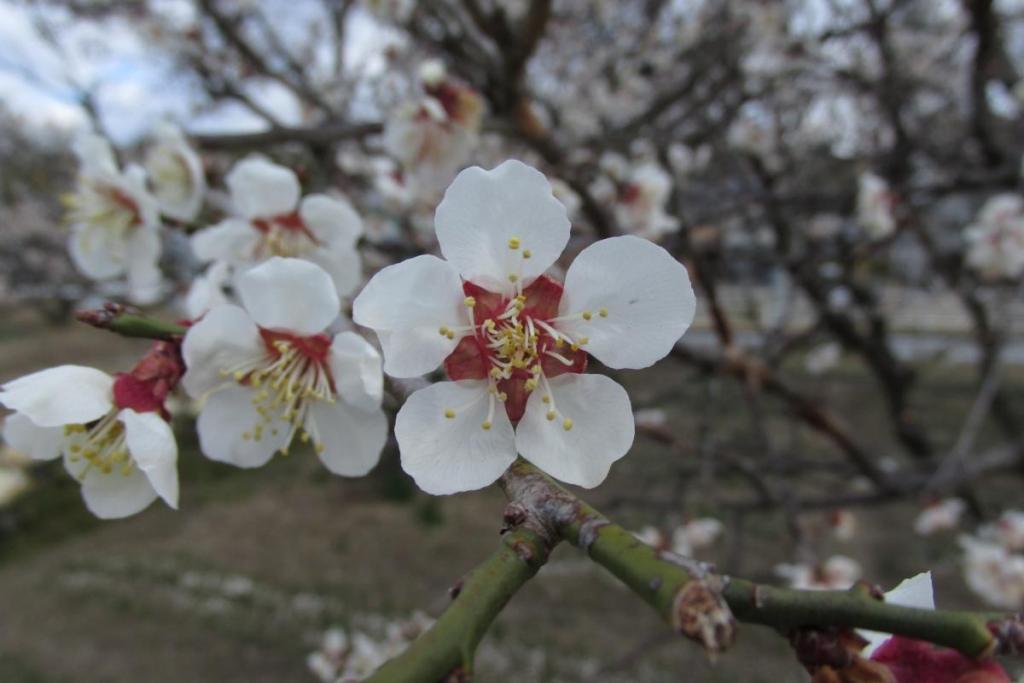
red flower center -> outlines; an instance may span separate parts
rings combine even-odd
[[[272,255],[287,256],[300,256],[312,248],[322,244],[305,223],[297,210],[286,214],[281,214],[266,218],[256,218],[251,221],[252,226],[263,235],[263,245]]]
[[[547,276],[541,276],[514,298],[495,293],[467,281],[463,286],[467,304],[472,310],[474,327],[473,333],[463,338],[444,362],[446,372],[452,380],[490,380],[492,393],[503,402],[510,421],[514,424],[522,418],[529,394],[540,387],[546,379],[568,373],[583,373],[587,364],[587,353],[556,331],[551,321],[557,317],[563,288],[559,282]],[[442,328],[442,334],[452,332]]]

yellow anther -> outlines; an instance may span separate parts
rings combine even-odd
[[[492,422],[489,420],[485,420],[481,425],[482,429],[486,431],[491,429],[492,427]]]
[[[532,252],[528,249],[524,249],[522,253],[522,255],[524,259],[528,259],[532,256]]]
[[[521,245],[521,240],[517,237],[513,237],[508,240],[508,247],[513,250],[518,249]]]
[[[445,327],[447,326],[443,326],[438,329],[440,336],[447,336],[449,332],[449,328]]]
[[[241,436],[242,436],[243,440],[247,441],[252,439],[252,434],[249,432],[243,432]]]
[[[497,397],[499,401],[503,402],[507,401],[507,393],[502,391],[497,394]]]
[[[449,408],[444,410],[444,416],[449,419],[454,419],[456,415],[455,411],[453,409]]]
[[[508,277],[509,282],[514,283],[518,281],[519,277],[518,275],[514,274],[509,274]]]
[[[319,442],[314,445],[314,449],[315,451],[318,455],[323,453],[325,449],[325,445],[321,442]]]
[[[592,316],[592,312],[588,310],[584,310],[582,314],[583,319],[587,321],[591,320]]]
[[[449,340],[453,340],[455,336],[454,332],[450,330],[449,330],[446,336]]]
[[[471,308],[476,306],[476,299],[471,296],[467,296],[464,300],[464,305]]]
[[[524,385],[525,389],[529,392],[535,390],[538,385],[538,381],[535,377],[525,381]]]
[[[603,307],[599,309],[599,315],[603,318],[608,316],[608,309]]]
[[[245,373],[241,371],[234,371],[233,376],[236,381],[240,381],[245,377]]]
[[[546,404],[548,404],[552,401],[550,395],[546,394],[542,396],[542,402]]]
[[[583,345],[587,344],[589,342],[589,338],[585,336],[581,337],[578,341],[578,345],[582,346]]]
[[[562,424],[564,431],[570,431],[573,427],[573,420],[570,418],[565,418]]]
[[[546,413],[546,418],[548,421],[552,421],[556,418],[556,414],[555,411],[551,410]]]

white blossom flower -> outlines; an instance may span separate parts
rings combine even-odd
[[[807,590],[843,590],[849,588],[860,578],[862,571],[859,563],[848,557],[841,555],[834,555],[821,564],[813,565],[802,563],[776,565],[775,570],[776,574],[786,579],[792,588]]]
[[[692,557],[695,550],[711,545],[724,529],[723,525],[719,520],[712,518],[699,518],[687,522],[674,529],[672,536],[671,550],[677,554],[687,557]]]
[[[630,174],[626,183],[620,188],[614,208],[617,221],[625,231],[650,239],[657,239],[666,234],[678,231],[680,226],[679,221],[666,213],[665,208],[672,190],[672,178],[659,164],[648,162],[636,166]]]
[[[904,580],[893,589],[884,593],[884,601],[887,603],[907,607],[913,607],[921,609],[935,609],[934,593],[931,572],[926,571]],[[869,657],[882,645],[891,638],[891,634],[881,632],[858,629],[858,633],[866,639],[868,643],[862,652],[862,656]]]
[[[634,537],[638,540],[659,550],[667,548],[668,543],[663,532],[656,527],[648,525],[642,528],[639,532],[633,532]]]
[[[955,529],[959,524],[962,515],[966,508],[964,501],[958,498],[948,498],[928,505],[920,512],[914,522],[914,531],[921,535],[930,535],[937,532]]]
[[[242,307],[228,304],[214,307],[186,333],[182,351],[187,369],[182,381],[187,392],[194,398],[206,397],[196,423],[202,451],[212,459],[245,467],[263,466],[277,451],[286,455],[295,439],[310,442],[329,471],[344,476],[362,476],[375,466],[387,436],[387,421],[380,407],[383,386],[379,354],[361,336],[349,331],[334,335],[324,332],[339,315],[340,303],[329,274],[314,264],[298,259],[275,257],[241,275],[237,284]]]
[[[863,172],[858,179],[858,191],[856,203],[857,218],[862,228],[872,240],[882,240],[894,233],[897,225],[895,215],[896,197],[884,179],[870,172]]]
[[[216,306],[231,303],[230,299],[225,291],[231,282],[232,269],[229,263],[222,261],[215,261],[205,272],[193,279],[188,292],[183,302],[183,308],[186,316],[190,319],[197,319]]]
[[[629,399],[622,387],[604,375],[584,375],[588,352],[611,368],[644,368],[665,356],[691,323],[696,302],[685,268],[659,246],[631,235],[603,240],[584,249],[567,270],[564,285],[545,274],[566,246],[571,226],[543,174],[518,161],[507,161],[489,172],[476,166],[462,171],[445,194],[434,219],[443,260],[426,254],[386,268],[375,275],[353,303],[353,320],[376,331],[383,347],[386,372],[397,377],[419,377],[443,364],[451,381],[438,383],[413,393],[399,412],[395,427],[404,468],[427,493],[444,494],[481,488],[496,480],[515,459],[517,452],[559,480],[587,487],[597,486],[632,444],[635,429]]]
[[[964,574],[968,586],[983,599],[994,606],[1005,609],[1018,610],[1024,607],[1024,554],[1013,553],[997,541],[965,535],[960,538],[960,544],[964,552]]]
[[[100,518],[109,519],[130,516],[146,508],[159,496],[174,509],[178,502],[177,448],[173,432],[161,412],[162,403],[128,373],[115,378],[99,370],[83,366],[65,365],[36,372],[0,386],[0,403],[16,412],[5,419],[3,437],[11,446],[37,460],[52,460],[63,454],[65,468],[81,482],[83,499],[91,512]]]
[[[162,277],[157,264],[161,253],[160,224],[156,201],[146,190],[144,170],[136,166],[129,166],[123,173],[119,170],[110,144],[98,135],[88,134],[76,141],[75,151],[80,163],[76,191],[65,198],[71,230],[69,249],[72,260],[78,270],[91,279],[101,281],[127,277],[130,297],[138,303],[151,303],[159,297]]]
[[[967,263],[986,278],[1017,278],[1024,270],[1024,199],[1014,194],[1001,194],[989,199],[980,210],[976,222],[965,229],[965,237],[968,244]]]
[[[435,63],[430,63],[423,85],[425,95],[417,101],[408,102],[397,108],[387,121],[383,138],[384,147],[402,166],[404,173],[403,179],[420,197],[429,198],[440,193],[466,161],[477,145],[483,102],[479,95],[470,88],[457,84],[446,78],[442,70],[438,71]]]
[[[829,516],[829,525],[836,539],[846,542],[851,540],[855,536],[858,524],[856,516],[850,509],[840,508],[832,511]]]
[[[301,190],[298,179],[290,169],[257,157],[251,157],[240,162],[227,174],[226,182],[237,215],[196,233],[192,239],[193,250],[201,261],[224,261],[243,270],[275,256],[298,258],[317,264],[331,276],[339,296],[346,296],[356,288],[362,279],[361,263],[355,245],[363,230],[362,221],[347,200],[322,194],[310,194],[300,200]]]
[[[158,126],[156,133],[156,142],[148,149],[144,163],[160,212],[167,216],[185,222],[192,221],[200,210],[206,190],[206,183],[201,160],[185,139],[179,128],[169,124]]]
[[[805,368],[811,375],[820,375],[836,367],[841,359],[842,353],[842,346],[836,342],[827,342],[816,347],[807,353],[805,360]]]

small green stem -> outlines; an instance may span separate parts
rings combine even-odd
[[[765,586],[741,579],[730,579],[724,590],[724,596],[733,612],[740,621],[771,626],[783,632],[800,627],[824,627],[833,626],[868,629],[897,634],[956,649],[970,657],[989,655],[996,644],[987,624],[1000,616],[986,613],[917,609],[883,602],[859,591],[806,591]]]
[[[166,341],[184,335],[188,328],[178,324],[154,319],[144,316],[129,312],[125,307],[118,304],[107,304],[103,308],[83,311],[76,314],[78,320],[97,328],[107,330],[127,337],[138,338],[146,338]]]
[[[452,603],[431,629],[414,642],[404,653],[382,666],[366,683],[431,683],[443,681],[460,666],[465,673],[471,671],[474,653],[485,632],[516,591],[532,577],[547,560],[550,548],[541,536],[526,528],[519,528],[505,534],[497,551],[475,569],[465,578]]]

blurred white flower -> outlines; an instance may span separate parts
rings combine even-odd
[[[627,179],[620,187],[614,206],[615,216],[619,225],[627,232],[655,240],[668,233],[678,231],[680,226],[679,221],[666,213],[665,208],[670,196],[673,182],[671,176],[656,163],[648,162],[632,168]]]
[[[662,248],[632,235],[601,240],[583,250],[568,269],[563,285],[546,274],[567,244],[570,228],[565,209],[554,197],[545,176],[519,161],[507,161],[489,172],[476,166],[460,173],[437,208],[435,224],[443,259],[422,255],[379,271],[353,303],[353,320],[376,331],[384,349],[385,371],[398,378],[428,374],[443,363],[451,382],[439,382],[412,394],[397,415],[395,429],[404,468],[427,493],[446,494],[481,488],[495,481],[520,454],[561,481],[593,488],[604,480],[612,463],[626,454],[634,438],[634,422],[628,396],[621,386],[604,375],[584,375],[588,352],[612,368],[647,367],[666,355],[691,323],[696,303],[685,268]]]
[[[383,139],[384,147],[403,167],[403,183],[421,198],[431,198],[439,194],[468,159],[477,145],[480,122],[483,110],[483,101],[475,91],[445,78],[443,67],[429,62],[425,67],[424,94],[420,100],[406,103],[395,110],[386,123]]]
[[[852,540],[856,533],[858,525],[856,516],[850,509],[840,508],[830,512],[829,524],[836,539],[846,542]]]
[[[964,552],[964,574],[968,586],[983,599],[994,606],[1005,609],[1018,610],[1024,607],[1024,555],[1011,553],[1007,548],[996,542],[966,535],[960,537],[960,544]]]
[[[897,225],[895,215],[896,197],[884,179],[870,172],[864,172],[859,177],[856,205],[857,219],[867,235],[873,240],[882,240],[894,233]]]
[[[123,172],[119,170],[110,143],[96,134],[87,134],[76,141],[75,150],[80,165],[75,192],[65,197],[71,231],[69,250],[74,265],[87,277],[101,281],[127,276],[130,297],[137,303],[153,303],[160,295],[162,276],[157,264],[161,253],[160,224],[156,200],[147,192],[144,170],[132,165]]]
[[[1015,194],[1000,194],[989,199],[982,207],[975,222],[966,228],[964,235],[968,245],[967,263],[985,278],[1017,278],[1024,270],[1024,199]]]
[[[959,525],[960,519],[966,508],[964,501],[958,498],[947,498],[930,504],[921,511],[914,522],[914,531],[921,535],[929,535],[941,531],[953,530]]]
[[[182,349],[187,370],[181,382],[192,398],[206,397],[198,418],[197,429],[202,450],[209,458],[243,467],[261,467],[278,451],[286,453],[296,438],[312,444],[321,461],[333,473],[345,476],[362,476],[375,466],[387,436],[387,420],[380,407],[383,387],[379,353],[360,336],[350,331],[335,335],[324,332],[340,314],[340,303],[330,276],[318,266],[303,260],[274,257],[239,277],[238,291],[243,307],[228,304],[215,307],[187,331]]]
[[[320,649],[307,656],[307,667],[322,683],[347,683],[361,681],[370,676],[383,664],[404,652],[410,644],[433,625],[434,620],[418,610],[407,619],[388,622],[384,628],[384,637],[377,639],[360,630],[345,631],[335,626],[324,633]]]
[[[811,350],[806,356],[804,365],[807,371],[813,375],[820,375],[836,367],[841,359],[842,352],[842,348],[840,344],[836,342],[829,342],[820,345]]]
[[[99,370],[83,366],[64,365],[33,373],[0,386],[0,404],[15,411],[4,422],[3,437],[10,446],[36,460],[51,460],[63,455],[65,468],[82,484],[82,496],[89,510],[98,517],[108,519],[130,516],[146,508],[159,496],[174,509],[178,502],[177,447],[173,432],[162,414],[163,401],[130,374],[120,374],[117,379]]]
[[[695,551],[712,544],[723,531],[724,527],[719,520],[712,518],[699,518],[687,522],[674,529],[672,536],[671,548],[674,553],[687,557],[692,557]]]
[[[250,157],[235,165],[225,178],[236,215],[195,233],[192,238],[192,247],[197,257],[204,262],[222,261],[244,270],[276,256],[302,259],[318,265],[330,275],[339,296],[351,294],[362,280],[362,267],[355,244],[363,232],[362,220],[346,199],[320,194],[312,194],[300,199],[301,191],[298,178],[292,170],[257,157]]]
[[[165,124],[158,127],[155,142],[147,151],[144,165],[160,210],[165,215],[178,220],[187,222],[193,220],[200,210],[206,192],[206,183],[201,160],[176,126]]]
[[[861,577],[862,571],[859,563],[848,557],[841,555],[835,555],[818,565],[813,565],[802,563],[776,565],[775,570],[776,574],[788,581],[791,587],[798,589],[811,590],[844,590],[849,588]]]

